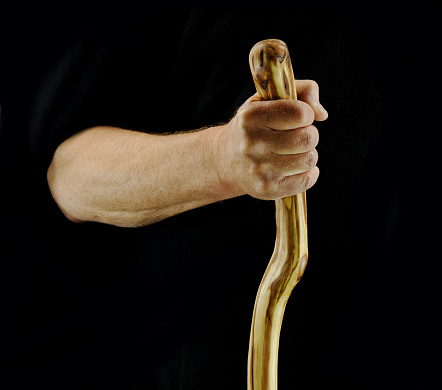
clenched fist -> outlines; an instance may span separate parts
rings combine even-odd
[[[282,100],[260,101],[257,95],[252,96],[240,107],[235,116],[218,134],[218,161],[220,180],[235,195],[247,194],[259,199],[277,199],[297,194],[313,186],[318,179],[319,171],[317,167],[318,155],[316,148],[319,140],[319,133],[313,122],[327,120],[328,114],[319,102],[319,89],[316,82],[309,80],[297,80],[298,101]]]

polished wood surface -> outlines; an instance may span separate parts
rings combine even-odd
[[[251,328],[248,359],[248,390],[277,390],[278,353],[280,333],[283,317],[287,301],[294,287],[300,279],[305,269],[308,257],[307,234],[306,192],[293,196],[275,200],[277,230],[275,248],[258,290],[254,308]],[[285,43],[279,40],[273,39],[259,42],[251,49],[249,60],[253,78],[258,93],[261,100],[281,99],[297,99],[294,76],[288,49]]]

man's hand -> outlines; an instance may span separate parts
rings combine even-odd
[[[316,166],[318,159],[316,148],[319,140],[318,130],[313,124],[314,120],[323,121],[329,116],[319,102],[319,87],[313,80],[297,80],[298,101],[284,100],[262,101],[255,94],[242,105],[233,119],[217,135],[215,145],[218,149],[218,163],[221,183],[235,196],[245,194],[261,199],[276,199],[300,193],[313,186],[319,177],[319,170]]]
[[[76,222],[93,221],[120,226],[142,226],[154,223],[185,211],[223,200],[246,194],[262,199],[277,199],[304,191],[316,182],[318,175],[316,146],[318,142],[318,131],[312,124],[314,120],[325,120],[328,114],[318,105],[319,97],[317,84],[311,81],[297,81],[299,101],[281,100],[264,102],[252,97],[244,103],[230,123],[197,131],[164,136],[144,133],[106,126],[99,126],[81,131],[63,142],[56,151],[48,171],[48,183],[54,199],[67,218]]]

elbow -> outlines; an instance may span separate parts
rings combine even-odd
[[[70,221],[77,223],[85,222],[85,220],[81,219],[77,212],[73,198],[73,189],[66,173],[66,168],[61,160],[63,159],[59,154],[58,148],[47,171],[47,181],[51,195],[56,204],[65,217]]]

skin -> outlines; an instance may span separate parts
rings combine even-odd
[[[313,122],[326,120],[328,115],[319,102],[319,86],[312,80],[296,80],[298,100],[260,101],[255,94],[243,104],[229,123],[197,131],[168,135],[150,134],[106,126],[93,127],[76,134],[65,141],[57,148],[47,173],[48,184],[54,199],[67,218],[74,222],[94,221],[118,226],[135,227],[148,225],[188,210],[223,200],[247,194],[258,199],[272,200],[302,192],[314,185],[319,176],[317,146],[319,139],[318,131]]]

